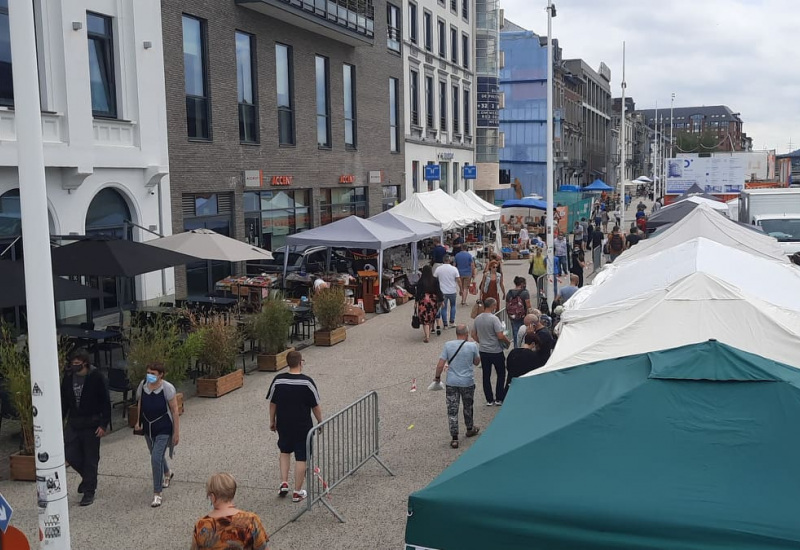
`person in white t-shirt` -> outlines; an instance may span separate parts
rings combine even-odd
[[[523,225],[519,232],[518,242],[519,250],[528,249],[530,242],[530,237],[527,228]]]
[[[461,280],[459,271],[456,267],[452,265],[452,258],[449,254],[444,257],[444,263],[436,268],[434,275],[439,281],[439,286],[444,298],[444,302],[440,311],[440,317],[445,329],[451,326],[455,326],[456,306],[456,299],[461,291]],[[448,309],[449,302],[449,320],[447,315]]]

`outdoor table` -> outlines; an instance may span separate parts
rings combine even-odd
[[[123,335],[119,331],[107,330],[94,330],[86,329],[76,326],[61,326],[57,328],[57,333],[72,339],[82,340],[97,343],[113,338],[119,338]],[[94,354],[94,364],[99,367],[99,351],[95,345]]]
[[[180,308],[164,306],[145,306],[137,308],[137,311],[153,314],[166,315],[176,315],[181,313],[182,309]]]
[[[238,300],[234,298],[199,296],[187,296],[186,301],[187,305],[196,304],[209,305],[213,307],[229,308],[237,304]]]
[[[310,331],[310,322],[313,318],[312,307],[309,305],[294,305],[289,307],[290,311],[292,311],[294,318],[292,331],[290,339],[294,341],[296,337],[299,340],[303,340],[308,336],[305,331],[307,325]],[[302,334],[301,336],[299,328],[303,328]]]

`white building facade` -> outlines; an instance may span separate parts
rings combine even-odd
[[[146,229],[164,235],[172,234],[169,198],[168,155],[160,0],[33,0],[35,18],[50,229],[54,239],[67,242],[70,235],[105,235],[142,241],[156,237]],[[17,174],[17,154],[9,23],[8,0],[0,0],[0,244],[19,236],[19,185]],[[144,302],[175,293],[172,269],[123,281],[120,297],[123,303]],[[105,313],[116,307],[116,298],[93,301],[94,315]],[[112,278],[87,281],[116,295]],[[61,311],[62,316],[74,317],[82,303],[69,305],[70,312]]]
[[[403,0],[403,11],[405,18],[403,28],[404,95],[405,137],[405,195],[440,188],[450,194],[458,190],[472,189],[472,180],[464,180],[463,169],[465,165],[474,166],[475,126],[474,43],[474,0]],[[436,164],[440,169],[440,180],[425,180],[425,165]]]

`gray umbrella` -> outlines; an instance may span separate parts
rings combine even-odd
[[[24,266],[22,261],[0,261],[0,279],[2,283],[0,287],[0,309],[9,307],[22,306],[26,305],[26,293],[24,275]],[[109,295],[96,289],[73,282],[59,277],[54,277],[54,292],[56,301],[65,301],[105,297]]]

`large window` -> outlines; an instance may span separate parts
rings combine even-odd
[[[410,72],[410,104],[411,124],[418,127],[420,123],[419,116],[419,73],[415,70],[411,69]]]
[[[471,112],[470,91],[465,89],[463,92],[463,114],[464,136],[471,136]]]
[[[0,0],[0,105],[13,106],[14,102],[13,87],[9,21],[8,0]]]
[[[348,188],[321,189],[322,199],[320,207],[321,209],[321,222],[323,225],[354,215],[366,218],[368,210],[367,197],[367,187],[354,187]]]
[[[400,51],[401,30],[400,21],[400,8],[392,4],[387,4],[387,47],[391,50],[398,52]]]
[[[253,245],[270,250],[274,250],[279,247],[285,245],[286,236],[311,228],[312,223],[311,208],[311,192],[307,190],[271,190],[258,192],[245,192],[243,196],[245,216],[245,235],[247,242]]]
[[[183,26],[183,40],[187,125],[188,139],[211,140],[210,101],[208,90],[206,40],[206,22],[190,16],[184,15],[182,20]]]
[[[117,114],[115,69],[114,62],[113,33],[112,18],[103,15],[87,12],[87,27],[90,85],[93,116],[115,118]]]
[[[435,93],[433,77],[431,76],[426,76],[425,79],[426,115],[426,126],[430,129],[434,129],[435,113]]]
[[[399,204],[400,200],[400,186],[395,185],[393,186],[383,186],[382,189],[383,193],[382,200],[382,211],[386,211]]]
[[[424,44],[425,50],[430,52],[434,49],[432,45],[433,41],[432,14],[426,10],[423,15],[424,35]]]
[[[439,19],[437,23],[438,35],[438,40],[439,56],[442,58],[446,58],[446,42],[447,42],[445,22],[443,20]]]
[[[465,69],[469,69],[469,36],[463,33],[461,37],[462,41],[462,65]]]
[[[420,165],[419,161],[412,161],[412,188],[415,193],[420,192],[419,185],[419,171]]]
[[[447,110],[447,86],[446,82],[440,81],[439,84],[440,115],[440,129],[444,132],[446,132],[448,127]]]
[[[345,143],[346,147],[351,148],[355,148],[357,144],[356,94],[356,79],[355,68],[353,65],[343,64],[343,87],[344,109]]]
[[[390,78],[389,83],[390,115],[390,152],[399,152],[399,115],[398,94],[399,90],[398,79]]]
[[[466,20],[470,19],[469,18],[469,4],[471,0],[462,0],[462,17]]]
[[[293,74],[292,47],[281,44],[276,44],[276,74],[279,145],[295,145],[293,98]]]
[[[331,148],[330,109],[330,96],[329,91],[330,87],[329,68],[329,62],[328,58],[321,56],[315,56],[316,70],[316,87],[317,119],[317,133],[318,147]]]
[[[460,109],[459,105],[460,101],[460,91],[458,85],[452,85],[452,108],[453,116],[452,120],[453,124],[453,135],[455,136],[460,135]]]
[[[440,162],[440,170],[441,174],[440,175],[439,186],[443,191],[448,192],[448,170],[449,162]]]
[[[418,9],[417,4],[413,2],[409,2],[409,18],[408,22],[409,32],[409,39],[412,44],[417,44],[418,40]]]
[[[255,79],[255,61],[254,57],[255,47],[255,37],[247,33],[235,32],[236,50],[237,76],[237,85],[239,120],[239,129],[240,141],[247,143],[259,143],[257,104],[257,89]]]
[[[450,27],[450,36],[451,42],[450,46],[451,50],[451,60],[454,64],[458,64],[458,52],[459,48],[458,37],[458,30],[454,27]]]
[[[182,199],[182,205],[184,225],[184,231],[203,228],[212,230],[225,236],[232,237],[232,195],[225,193],[209,193],[205,194],[183,194]],[[186,264],[187,295],[192,296],[204,296],[213,291],[216,282],[231,274],[231,263],[224,261],[212,261],[205,260]]]

